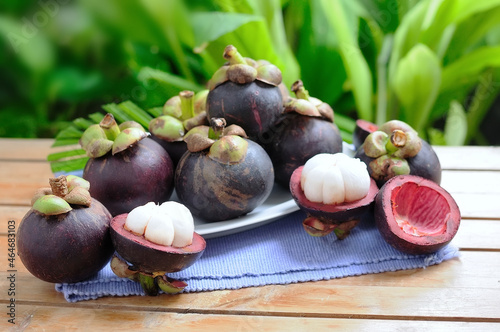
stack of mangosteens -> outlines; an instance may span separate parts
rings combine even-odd
[[[304,229],[313,236],[324,236],[332,232],[343,240],[364,216],[374,216],[381,234],[387,242],[402,252],[416,254],[434,252],[452,240],[460,224],[460,213],[454,199],[440,186],[441,172],[439,161],[431,146],[404,122],[393,120],[380,126],[358,119],[353,139],[357,151],[353,159],[342,153],[342,140],[330,106],[310,95],[299,79],[290,88],[296,97],[291,97],[282,82],[281,71],[270,62],[243,57],[231,44],[222,53],[227,62],[215,72],[206,89],[198,94],[185,90],[165,102],[162,115],[150,121],[148,134],[139,123],[127,122],[118,125],[111,114],[107,114],[101,122],[88,128],[79,142],[90,158],[84,169],[83,179],[69,176],[50,180],[51,188],[38,192],[18,231],[19,255],[29,271],[42,280],[53,282],[76,282],[90,277],[111,259],[111,267],[116,275],[139,282],[147,295],[156,295],[160,290],[172,294],[183,290],[185,283],[171,279],[165,274],[189,267],[202,255],[206,245],[204,239],[194,232],[193,215],[210,222],[233,219],[251,212],[268,198],[274,185],[289,189],[296,203],[308,215],[303,222]],[[180,203],[169,201],[174,189]],[[47,247],[49,239],[56,244]]]

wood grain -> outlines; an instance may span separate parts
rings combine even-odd
[[[252,315],[232,315],[160,312],[118,310],[99,308],[87,308],[80,310],[75,310],[71,308],[57,307],[19,305],[19,315],[17,320],[20,329],[33,330],[41,330],[49,326],[55,331],[78,330],[83,326],[90,331],[111,331],[116,330],[118,323],[127,326],[127,330],[134,331],[146,329],[151,332],[158,331],[208,331],[212,330],[229,331],[299,331],[325,330],[360,331],[394,331],[399,326],[405,326],[405,331],[469,331],[473,330],[482,331],[497,331],[497,324],[487,323],[436,321],[389,320],[369,319],[326,318],[265,316],[256,314]],[[5,329],[10,326],[4,325]]]

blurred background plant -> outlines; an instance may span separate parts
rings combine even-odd
[[[172,0],[102,1],[41,0],[37,1],[3,1],[0,5],[0,137],[58,137],[61,143],[75,143],[81,131],[110,109],[124,110],[123,117],[142,116],[144,121],[155,115],[166,100],[182,90],[200,91],[218,67],[223,64],[222,51],[226,45],[233,43],[244,56],[271,61],[282,70],[285,84],[289,87],[297,79],[302,79],[310,94],[332,105],[335,111],[335,119],[346,141],[350,141],[355,119],[360,118],[378,123],[397,118],[406,121],[433,144],[498,144],[500,70],[500,0],[335,0],[246,0],[190,1]]]

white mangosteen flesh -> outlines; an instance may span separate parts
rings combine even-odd
[[[323,153],[310,158],[306,163],[303,168],[301,176],[301,187],[307,199],[312,202],[327,204],[340,204],[346,202],[352,202],[361,199],[367,195],[370,187],[370,176],[367,169],[366,164],[357,158],[351,158],[345,154],[341,153],[329,154]]]
[[[124,227],[127,230],[137,235],[142,236],[149,241],[160,245],[171,246],[181,248],[192,244],[194,229],[194,221],[191,213],[187,207],[180,203],[174,202],[166,202],[159,205],[152,202],[146,204],[135,208],[127,215]]]

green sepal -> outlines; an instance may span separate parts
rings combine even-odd
[[[34,203],[32,208],[41,214],[49,216],[52,215],[58,215],[66,213],[72,210],[71,205],[62,198],[52,194],[48,195],[45,195],[37,199]]]

